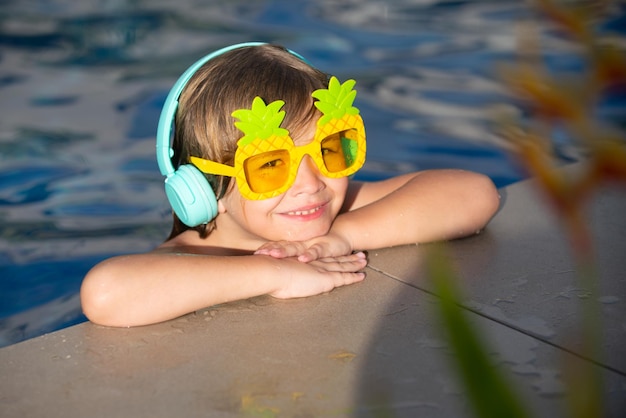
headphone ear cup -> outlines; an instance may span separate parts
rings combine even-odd
[[[207,223],[217,216],[218,210],[217,200],[215,194],[206,178],[197,168],[192,165],[182,165],[171,175],[165,181],[165,191],[171,206],[178,217],[186,226],[193,227]]]

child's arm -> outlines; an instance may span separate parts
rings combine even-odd
[[[328,235],[300,243],[267,243],[256,252],[277,257],[299,256],[300,261],[309,261],[321,257],[348,253],[354,250],[365,250],[414,243],[420,243],[453,239],[479,232],[488,223],[499,207],[499,195],[492,181],[484,175],[458,170],[431,170],[399,176],[375,183],[352,183],[346,199],[345,212],[338,216]]]
[[[362,253],[351,256],[317,260],[313,263],[305,264],[291,258],[281,259],[255,255],[243,256],[218,256],[152,252],[145,254],[114,257],[95,266],[85,277],[81,290],[81,303],[86,316],[93,322],[104,325],[125,327],[155,323],[170,319],[213,305],[260,295],[269,294],[278,298],[304,297],[327,292],[336,287],[350,284],[364,279],[364,273],[358,271],[366,266],[366,258]]]
[[[492,181],[484,175],[460,170],[431,170],[403,176],[377,183],[362,183],[357,191],[352,208],[337,219],[331,231],[344,237],[351,245],[352,249],[366,250],[405,244],[430,242],[458,238],[477,233],[483,229],[499,208],[499,195]]]

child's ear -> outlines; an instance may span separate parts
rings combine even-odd
[[[218,206],[218,214],[226,213],[227,211],[225,206],[223,202],[223,199],[219,199],[217,202]]]

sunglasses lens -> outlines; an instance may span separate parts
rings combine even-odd
[[[288,150],[275,150],[260,154],[247,158],[244,162],[244,170],[247,182],[251,190],[256,193],[267,193],[281,188],[288,181],[290,166],[290,156]]]
[[[349,130],[338,132],[327,137],[321,142],[321,147],[322,157],[327,170],[331,173],[338,173],[351,167],[354,163],[356,159],[358,150],[357,137],[357,132],[353,129]]]

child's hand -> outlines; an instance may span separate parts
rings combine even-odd
[[[282,299],[306,297],[329,292],[334,288],[359,282],[365,278],[365,273],[361,271],[368,263],[364,253],[360,252],[351,255],[318,259],[308,263],[303,263],[294,259],[275,260],[285,264],[281,266],[282,272],[287,274],[284,284],[277,290],[271,293],[271,296]]]
[[[269,242],[261,246],[254,254],[268,255],[275,258],[297,257],[298,261],[306,263],[324,258],[348,255],[353,251],[348,241],[340,235],[331,232],[326,235],[305,241],[281,241]]]

